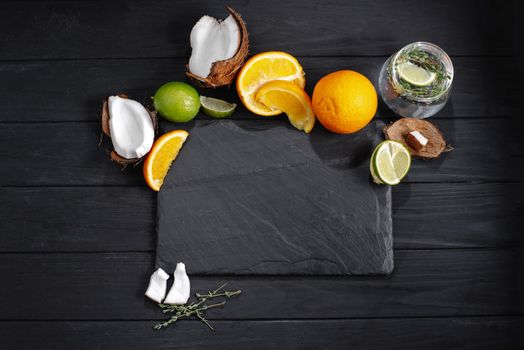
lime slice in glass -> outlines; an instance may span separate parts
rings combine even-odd
[[[218,99],[204,96],[200,96],[201,108],[204,113],[209,116],[216,118],[224,118],[232,115],[235,110],[237,105],[234,103],[229,103],[223,100]]]
[[[370,164],[370,171],[374,181],[379,184],[397,185],[405,176],[409,170],[411,162],[411,155],[405,146],[401,143],[396,141],[386,140],[379,144],[375,149],[371,157]]]
[[[413,85],[418,86],[427,86],[432,84],[436,77],[436,73],[427,70],[421,67],[410,62],[405,62],[397,65],[397,71],[401,79]]]

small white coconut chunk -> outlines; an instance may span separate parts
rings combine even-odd
[[[150,115],[143,105],[136,101],[111,95],[108,99],[109,121],[109,125],[112,143],[115,151],[121,156],[128,159],[139,158],[143,156],[149,152],[154,142],[154,127]]]
[[[415,130],[416,131],[411,131],[410,134],[423,146],[424,146],[428,143],[428,139],[421,134],[420,132]]]
[[[209,16],[204,16],[196,23],[191,32],[190,37],[190,43],[192,50],[191,56],[189,60],[189,71],[199,77],[206,78],[210,73],[213,62],[230,59],[235,55],[239,48],[241,36],[239,27],[234,17],[230,15],[225,20],[221,21]]]
[[[145,295],[152,300],[158,303],[162,303],[162,302],[166,295],[167,287],[167,280],[169,279],[169,275],[161,268],[159,268],[151,275],[149,284],[147,289]]]
[[[190,296],[190,281],[185,268],[185,264],[180,262],[176,266],[174,274],[174,281],[173,285],[163,303],[177,305],[182,305],[186,304]]]

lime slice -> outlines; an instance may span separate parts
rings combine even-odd
[[[409,152],[403,144],[399,142],[390,140],[386,140],[379,144],[375,149],[371,157],[370,164],[370,171],[374,181],[379,184],[397,185],[405,176],[409,170],[411,162],[411,157]]]
[[[224,118],[232,115],[235,110],[237,105],[234,103],[229,103],[223,100],[218,99],[204,96],[200,96],[201,107],[203,112],[207,115],[216,118]]]
[[[397,66],[397,71],[401,79],[413,85],[418,86],[427,86],[432,84],[436,77],[436,73],[427,70],[421,67],[410,62],[405,62]]]

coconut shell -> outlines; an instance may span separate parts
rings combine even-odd
[[[141,161],[145,156],[138,158],[133,158],[129,159],[121,156],[114,150],[112,143],[110,143],[110,147],[109,154],[111,160],[119,164],[124,166],[131,165],[135,165]],[[108,105],[108,97],[106,97],[103,102],[101,113],[101,126],[102,132],[106,137],[111,138],[111,135],[109,125],[109,118],[110,120]],[[158,130],[158,119],[156,111],[152,111],[146,107],[145,107],[149,114],[153,125],[154,131],[156,137]],[[125,94],[117,94],[118,97],[128,99],[128,96]]]
[[[385,127],[384,132],[386,138],[392,140],[398,141],[404,144],[410,152],[412,156],[423,158],[437,158],[444,152],[452,150],[447,144],[442,134],[436,125],[428,121],[414,118],[402,118]],[[418,150],[415,149],[405,140],[411,131],[419,131],[428,141],[424,147]]]
[[[207,77],[201,77],[194,74],[189,71],[189,66],[186,64],[186,75],[194,81],[198,85],[205,88],[214,88],[231,84],[234,80],[237,73],[243,65],[249,50],[249,41],[247,27],[240,14],[230,7],[226,7],[236,21],[240,29],[240,44],[238,50],[232,58],[225,60],[217,61],[213,63],[211,68],[210,73]]]

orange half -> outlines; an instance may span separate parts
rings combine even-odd
[[[156,140],[144,163],[143,170],[143,174],[146,182],[151,189],[155,191],[159,191],[170,168],[172,163],[176,158],[178,154],[189,134],[183,130],[174,130],[163,135]]]
[[[275,116],[282,111],[269,108],[255,100],[254,96],[257,90],[264,84],[273,80],[282,80],[294,83],[299,87],[303,89],[305,86],[305,75],[302,67],[294,56],[284,52],[272,51],[258,54],[250,58],[244,65],[238,75],[236,83],[237,92],[241,100],[247,109],[256,114],[266,116]]]

